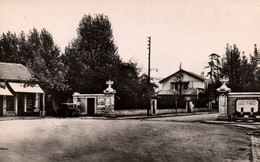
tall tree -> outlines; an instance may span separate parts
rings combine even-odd
[[[31,71],[34,76],[45,90],[49,93],[54,93],[60,91],[66,90],[68,87],[68,85],[66,85],[65,74],[66,72],[60,57],[60,51],[58,47],[54,43],[53,39],[51,35],[46,29],[42,29],[40,33],[35,29],[33,29],[33,30],[29,32],[28,40],[30,47],[29,45],[30,50],[27,52],[30,54],[30,58],[26,61],[28,61],[26,65]]]
[[[229,83],[232,90],[233,91],[238,91],[240,90],[242,85],[238,84],[239,82],[240,84],[241,66],[241,61],[240,52],[236,45],[234,43],[233,47],[227,44],[226,48],[226,52],[224,57],[222,59],[222,66],[221,73],[222,77],[224,75],[229,76]]]
[[[72,90],[82,93],[102,93],[106,87],[105,83],[108,79],[112,79],[114,83],[113,87],[117,90],[116,101],[116,107],[122,103],[127,107],[127,100],[129,103],[129,107],[134,108],[133,103],[136,103],[138,98],[146,96],[151,93],[149,87],[148,89],[144,88],[149,84],[143,85],[145,76],[140,76],[140,71],[137,67],[137,63],[132,61],[124,62],[120,59],[114,40],[111,24],[107,16],[99,14],[94,16],[88,15],[84,15],[79,24],[77,31],[77,36],[65,49],[65,54],[62,56],[64,64],[66,65],[68,70],[67,77]],[[150,97],[146,97],[147,100]]]
[[[252,65],[252,69],[254,73],[255,77],[254,82],[255,89],[256,91],[260,91],[260,68],[258,67],[260,60],[260,53],[258,49],[257,50],[257,46],[255,43],[254,48],[254,53],[252,57],[250,54],[250,61]]]
[[[3,62],[7,62],[16,63],[20,62],[18,51],[18,39],[15,33],[7,32],[9,33],[5,34],[3,33],[0,40],[0,61]]]
[[[67,66],[68,64],[69,69],[68,73],[69,77],[69,81],[72,88],[77,91],[83,91],[89,93],[95,93],[95,91],[101,91],[103,87],[98,86],[94,86],[95,84],[104,85],[106,79],[108,79],[109,70],[111,70],[112,66],[121,62],[118,55],[117,48],[114,43],[114,40],[111,25],[108,17],[101,14],[93,17],[89,15],[84,15],[82,19],[79,24],[79,27],[77,31],[77,38],[72,41],[65,50],[65,54],[64,61]]]
[[[211,82],[217,82],[215,81],[219,79],[220,71],[220,59],[219,61],[220,56],[217,54],[213,53],[209,55],[209,60],[208,65],[204,68],[209,68],[210,70],[207,74],[207,76],[211,76],[210,77]]]
[[[240,82],[235,84],[240,84],[242,85],[240,91],[251,91],[255,88],[253,87],[255,78],[254,77],[254,72],[252,64],[250,64],[247,58],[244,53],[245,52],[243,52],[241,60],[241,65]]]

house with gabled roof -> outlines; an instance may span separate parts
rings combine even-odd
[[[180,69],[176,72],[163,79],[158,83],[160,83],[162,88],[161,89],[157,94],[159,98],[160,98],[165,102],[169,101],[171,102],[170,106],[171,105],[175,104],[174,98],[181,96],[184,104],[183,106],[185,107],[185,101],[190,100],[196,98],[198,98],[200,93],[204,93],[207,87],[208,83],[207,79],[200,75],[185,70],[180,67]],[[168,105],[166,104],[169,108],[169,103]]]
[[[27,68],[21,64],[13,63],[8,63],[0,62],[0,116],[12,116],[35,115],[39,115],[44,114],[45,108],[44,92],[39,85],[35,83],[35,79],[32,76]]]

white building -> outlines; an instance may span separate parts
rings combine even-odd
[[[207,87],[207,79],[200,75],[184,70],[180,68],[180,70],[167,77],[163,79],[158,83],[160,83],[162,88],[161,89],[157,94],[159,98],[163,99],[165,103],[168,99],[170,102],[174,102],[172,98],[176,97],[180,96],[180,92],[183,99],[183,100],[187,100],[191,99],[198,98],[200,93],[204,93]],[[182,102],[185,103],[185,101]]]
[[[34,83],[34,80],[29,71],[26,67],[20,64],[12,63],[6,63],[0,62],[0,116],[12,116],[35,115],[40,115],[40,112],[44,112],[45,110],[44,92],[39,85]]]

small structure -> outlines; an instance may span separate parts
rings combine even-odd
[[[12,116],[35,115],[44,115],[45,110],[45,106],[44,93],[38,84],[33,83],[34,80],[29,71],[26,67],[20,64],[12,63],[6,63],[0,62],[0,116]]]
[[[102,115],[113,116],[114,112],[115,95],[116,91],[111,87],[113,85],[113,81],[110,80],[105,83],[109,86],[102,92],[105,94],[82,94],[75,92],[73,95],[73,102],[74,104],[78,104],[80,109],[80,114],[83,115],[87,115],[91,116],[98,115]]]
[[[218,120],[250,120],[248,119],[256,120],[260,120],[260,111],[259,106],[260,96],[260,92],[231,92],[231,89],[227,87],[226,83],[230,80],[229,79],[224,77],[224,78],[219,81],[221,81],[223,85],[219,88],[216,90],[220,93],[218,98],[219,102],[219,113]]]

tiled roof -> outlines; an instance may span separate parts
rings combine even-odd
[[[32,80],[32,76],[27,68],[21,64],[13,63],[8,63],[0,62],[0,80],[13,81],[27,81]]]
[[[192,72],[187,71],[182,69],[180,69],[180,70],[169,76],[161,80],[159,83],[161,83],[167,80],[178,73],[185,73],[199,79],[199,80],[206,81],[207,79],[200,75],[196,74]]]

